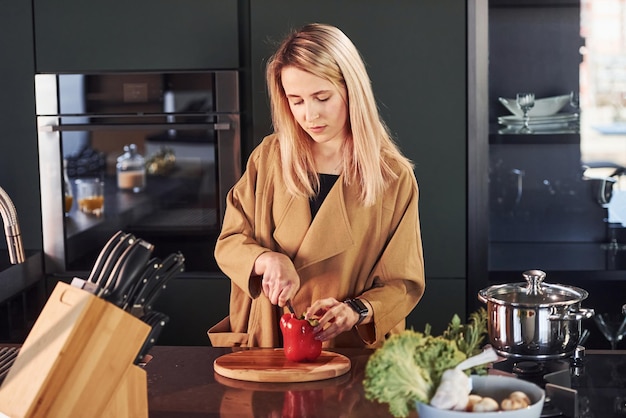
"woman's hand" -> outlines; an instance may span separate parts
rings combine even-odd
[[[327,298],[315,301],[312,306],[308,308],[305,314],[305,319],[312,317],[318,318],[319,324],[314,330],[317,334],[315,338],[324,341],[329,340],[350,329],[355,326],[359,319],[359,314],[350,307],[346,303],[340,302],[333,298]]]
[[[262,288],[264,293],[268,298],[272,304],[277,305],[281,307],[285,306],[286,302],[294,297],[299,289],[300,285],[300,279],[292,262],[286,255],[276,252],[265,252],[256,259],[254,266],[254,273],[262,277]]]

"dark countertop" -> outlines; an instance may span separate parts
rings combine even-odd
[[[365,365],[372,351],[363,349],[341,349],[333,350],[351,359],[351,370],[343,376],[319,381],[296,383],[264,383],[240,381],[223,377],[213,372],[213,363],[216,358],[234,350],[229,348],[156,346],[151,351],[152,358],[145,367],[148,375],[149,418],[198,417],[262,417],[353,417],[391,417],[387,405],[368,401],[364,396],[362,383]],[[294,414],[287,413],[288,405],[306,405]]]
[[[150,418],[197,417],[237,417],[274,418],[295,416],[303,418],[310,417],[390,417],[387,404],[379,404],[365,399],[362,385],[365,365],[373,350],[359,349],[333,349],[351,359],[351,370],[345,375],[325,380],[300,383],[262,383],[233,380],[214,373],[213,362],[217,358],[234,350],[229,348],[165,346],[155,346],[151,352],[152,358],[145,367],[148,375],[148,391],[149,413]],[[570,385],[577,390],[581,410],[591,411],[596,417],[616,416],[616,408],[626,408],[626,350],[587,350],[581,376],[571,379]],[[290,406],[302,406],[295,415],[288,412]],[[414,410],[410,417],[418,416]]]

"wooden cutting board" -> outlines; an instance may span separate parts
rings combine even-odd
[[[214,371],[220,375],[233,379],[257,382],[307,382],[332,378],[343,375],[349,371],[351,366],[350,360],[342,354],[322,350],[320,357],[313,362],[293,362],[286,359],[282,348],[278,349],[267,348],[269,349],[253,349],[230,353],[217,358],[214,362]]]

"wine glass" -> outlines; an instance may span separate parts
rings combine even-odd
[[[626,334],[626,316],[622,313],[596,313],[593,318],[600,331],[609,342],[612,350],[615,350],[618,342],[622,340]]]
[[[579,93],[575,91],[571,91],[570,94],[569,103],[572,108],[577,112],[579,110],[580,106],[580,98]]]
[[[534,107],[535,101],[535,97],[534,93],[518,93],[516,97],[516,102],[518,106],[523,112],[523,126],[520,131],[522,133],[530,133],[529,120],[528,112]]]
[[[580,97],[578,91],[571,91],[569,101],[570,106],[574,109],[575,113],[574,112],[575,119],[568,124],[573,129],[578,132],[580,129]]]

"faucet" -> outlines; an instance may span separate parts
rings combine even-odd
[[[10,260],[11,264],[17,264],[25,262],[25,256],[16,209],[11,199],[2,187],[0,187],[0,212],[4,225]]]

